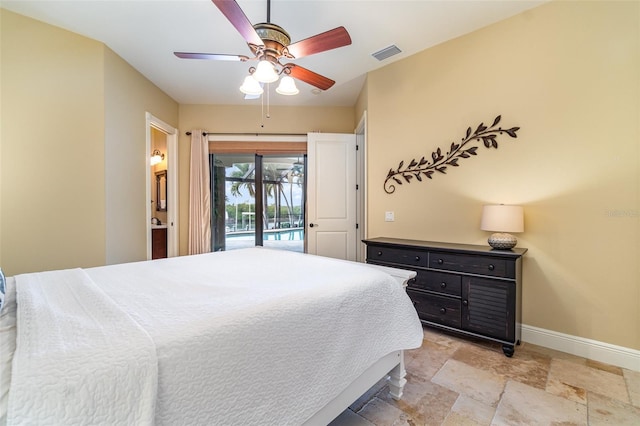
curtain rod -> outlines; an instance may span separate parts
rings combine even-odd
[[[307,136],[306,134],[290,133],[224,133],[202,132],[202,136],[214,135],[227,136],[253,136],[257,137],[264,136]],[[187,136],[191,136],[192,132],[189,131],[185,133]]]

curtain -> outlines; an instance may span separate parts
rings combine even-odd
[[[211,252],[211,228],[210,185],[208,144],[207,137],[203,134],[203,130],[193,130],[191,133],[191,153],[190,158],[189,203],[189,254],[196,254]]]

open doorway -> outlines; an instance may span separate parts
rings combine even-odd
[[[210,159],[212,202],[212,250],[230,250],[247,247],[262,246],[293,251],[304,252],[305,182],[305,152],[296,153],[267,155],[242,153],[211,154]]]
[[[147,203],[147,259],[163,257],[172,257],[178,255],[178,186],[177,182],[178,172],[178,156],[177,142],[178,130],[149,113],[146,113],[147,181],[146,199]]]

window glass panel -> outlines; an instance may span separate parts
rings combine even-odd
[[[246,153],[247,154],[210,154],[211,179],[212,243],[212,251],[229,250],[262,245],[273,248],[304,252],[304,207],[305,203],[304,164],[304,154],[296,155],[287,154],[263,156]],[[262,176],[262,184],[256,187],[256,180]],[[261,171],[256,169],[261,164]]]
[[[263,156],[263,198],[265,206],[264,210],[263,245],[267,247],[304,252],[304,164],[302,156],[271,156]]]

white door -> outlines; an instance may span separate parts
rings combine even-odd
[[[309,133],[307,149],[307,220],[306,224],[307,252],[312,254],[355,261],[356,257],[356,134]]]

